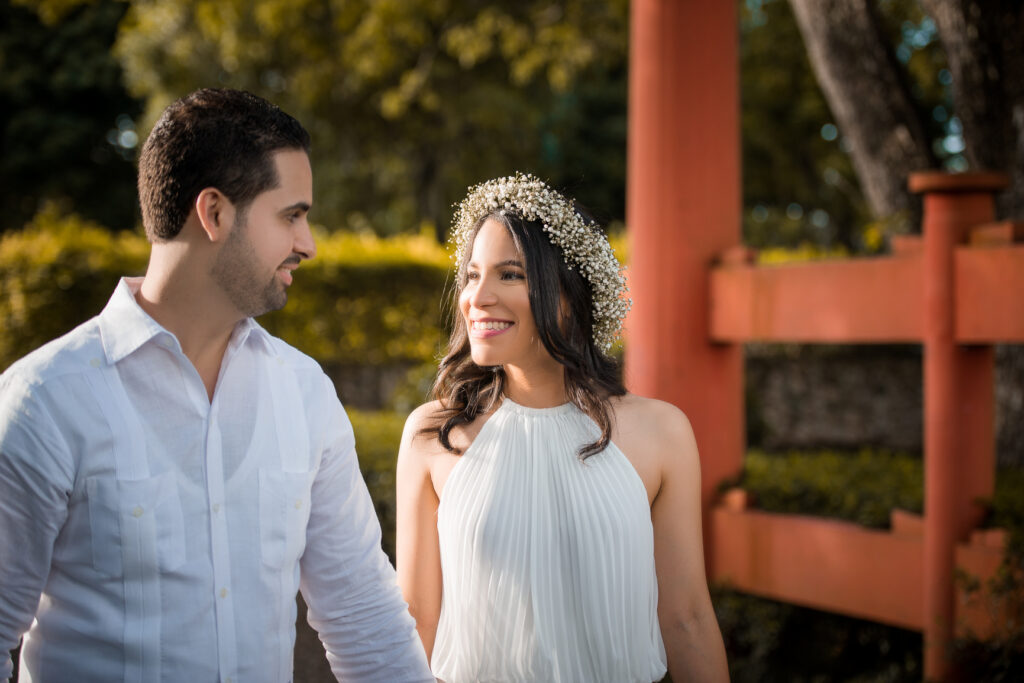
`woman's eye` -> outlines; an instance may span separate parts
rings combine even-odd
[[[504,271],[502,274],[502,279],[507,280],[516,280],[525,279],[525,275],[518,271]]]
[[[470,281],[479,279],[479,273],[474,271],[469,271],[466,276],[467,280],[471,280]]]

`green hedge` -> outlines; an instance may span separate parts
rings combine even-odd
[[[260,324],[326,365],[338,364],[381,365],[397,362],[409,364],[433,362],[441,347],[444,294],[450,266],[446,252],[428,235],[383,238],[347,233],[317,234],[318,256],[298,269],[285,309],[261,317]],[[121,275],[141,275],[145,270],[149,246],[143,237],[133,234],[113,234],[95,224],[47,208],[22,231],[5,235],[0,242],[0,330],[0,369],[49,340],[65,333],[101,310]]]
[[[46,342],[67,332],[102,309],[121,274],[138,275],[144,271],[149,248],[144,239],[125,233],[115,235],[96,224],[74,217],[63,217],[52,207],[43,211],[24,231],[5,235],[0,242],[0,333],[0,369],[5,368],[17,359]]]
[[[356,441],[356,448],[361,469],[375,507],[382,529],[382,544],[389,557],[394,561],[395,553],[395,475],[397,455],[405,420],[404,414],[387,411],[359,411],[348,408],[347,412],[352,423]]]
[[[755,498],[755,507],[772,512],[797,513],[841,519],[876,528],[887,528],[891,509],[898,508],[919,513],[923,510],[923,464],[920,457],[877,450],[866,450],[853,454],[829,451],[821,452],[793,452],[782,454],[768,454],[755,450],[746,455],[741,483]]]
[[[328,234],[317,230],[318,257],[299,267],[285,309],[260,317],[261,325],[313,357],[327,368],[362,366],[402,366],[434,365],[443,350],[451,280],[451,258],[430,232],[385,238],[347,232]],[[67,332],[101,310],[121,275],[143,275],[150,246],[140,234],[113,233],[94,223],[61,213],[53,204],[39,213],[22,231],[5,234],[0,241],[0,357],[0,371],[40,345]],[[623,234],[612,235],[612,244],[621,255],[627,247]]]

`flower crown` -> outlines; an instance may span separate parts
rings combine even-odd
[[[517,172],[513,175],[490,180],[470,188],[467,197],[457,206],[452,235],[458,272],[462,272],[467,256],[467,247],[477,221],[483,216],[493,213],[519,215],[525,220],[540,222],[551,243],[559,248],[569,269],[577,268],[591,285],[593,312],[593,340],[600,349],[607,351],[620,333],[622,321],[632,305],[632,300],[624,296],[628,290],[622,273],[623,269],[604,234],[594,222],[584,219],[574,208],[572,203],[535,176]]]

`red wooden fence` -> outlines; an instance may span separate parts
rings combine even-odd
[[[734,344],[755,341],[822,343],[921,343],[924,349],[925,513],[922,522],[897,511],[891,532],[872,531],[841,522],[753,511],[736,500],[719,505],[711,512],[710,566],[713,577],[751,593],[924,631],[926,677],[941,678],[948,674],[948,645],[957,625],[983,634],[991,630],[991,620],[983,610],[965,610],[955,598],[954,570],[958,565],[974,574],[991,575],[1001,560],[1000,534],[973,533],[984,511],[976,501],[992,497],[994,481],[994,446],[993,343],[1024,342],[1024,246],[1013,242],[1024,234],[1024,223],[993,223],[993,192],[1005,186],[1006,178],[997,175],[924,173],[910,177],[911,189],[924,194],[923,237],[898,239],[894,256],[782,266],[754,266],[735,249],[710,271],[710,338],[715,342]]]

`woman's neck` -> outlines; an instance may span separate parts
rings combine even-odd
[[[507,397],[516,403],[530,408],[547,408],[562,405],[568,401],[565,382],[564,368],[555,362],[553,367],[539,368],[526,368],[510,365],[503,366],[506,378],[504,392]]]

